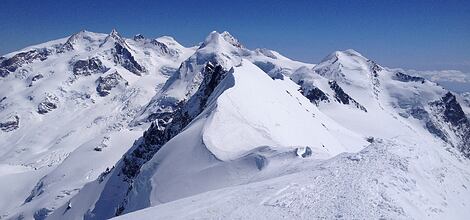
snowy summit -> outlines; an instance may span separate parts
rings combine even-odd
[[[275,51],[263,48],[249,49],[228,32],[212,32],[196,46],[184,47],[169,35],[151,39],[141,34],[126,39],[114,28],[108,35],[83,30],[68,37],[25,48],[0,57],[0,219],[312,219],[466,219],[470,213],[470,95],[454,93],[427,79],[383,66],[352,49],[332,53],[316,64],[292,60]]]

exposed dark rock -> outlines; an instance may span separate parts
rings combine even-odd
[[[227,71],[225,71],[221,65],[215,64],[215,65],[210,62],[208,62],[205,67],[203,71],[203,75],[204,79],[201,84],[198,90],[195,94],[195,98],[191,98],[193,99],[188,102],[191,106],[192,105],[191,101],[193,100],[199,102],[195,104],[199,106],[199,111],[202,111],[204,109],[210,95],[223,78],[226,76]]]
[[[162,119],[166,121],[170,120],[173,116],[175,109],[178,109],[178,103],[179,101],[172,97],[163,96],[154,103],[158,103],[158,107],[157,111],[149,115],[145,121],[148,122],[154,121],[157,119]],[[146,107],[153,106],[155,106],[152,104],[150,104]]]
[[[322,101],[329,101],[329,99],[325,93],[321,90],[318,88],[314,86],[304,87],[304,81],[300,79],[299,84],[301,86],[300,91],[306,98],[310,100],[310,102],[314,103],[316,105],[320,105],[318,104]]]
[[[48,55],[50,55],[51,51],[45,48],[41,48],[43,49],[35,49],[25,52],[21,52],[8,59],[3,59],[0,64],[0,76],[2,77],[6,77],[10,73],[15,71],[24,64],[31,63],[36,60],[38,60],[43,61],[47,59]]]
[[[35,186],[31,192],[30,191],[30,195],[26,198],[24,202],[25,204],[30,202],[36,197],[44,193],[44,183],[41,179]]]
[[[273,80],[277,79],[284,80],[284,76],[289,74],[289,71],[285,69],[281,68],[276,68],[275,70],[270,72],[269,75]]]
[[[114,62],[123,66],[124,68],[137,75],[141,75],[141,73],[146,72],[146,69],[138,63],[127,48],[118,43],[115,43],[114,51]]]
[[[368,60],[367,63],[369,64],[371,72],[372,72],[374,77],[377,77],[378,76],[378,72],[382,71],[384,69],[381,67],[373,61],[372,60]]]
[[[62,53],[76,49],[74,47],[74,46],[79,40],[80,39],[88,38],[83,34],[87,31],[83,30],[79,32],[74,34],[68,38],[66,42],[58,47],[57,49],[57,53]],[[91,39],[87,39],[90,40],[91,42]]]
[[[438,105],[442,105],[445,107],[444,110],[444,119],[448,122],[449,122],[454,126],[458,126],[467,125],[469,122],[465,114],[460,105],[457,101],[455,95],[454,95],[450,92],[448,92],[442,99],[442,101],[434,104]]]
[[[425,128],[432,134],[444,141],[447,142],[449,141],[446,135],[446,133],[433,122],[431,120],[427,120],[425,123]]]
[[[67,41],[59,47],[57,49],[57,53],[63,53],[69,51],[74,50],[73,44],[68,40],[69,41]]]
[[[155,39],[151,41],[152,44],[156,46],[157,50],[161,53],[159,54],[164,54],[172,56],[177,56],[178,54],[178,52],[176,50],[170,49],[167,45]]]
[[[268,160],[265,156],[261,155],[260,156],[259,154],[254,156],[255,163],[259,171],[260,170],[261,170],[268,165]]]
[[[313,151],[312,150],[310,147],[306,146],[307,147],[300,147],[296,148],[295,152],[294,152],[296,156],[304,158],[310,157],[311,156]]]
[[[43,78],[44,76],[41,74],[37,74],[32,77],[31,78],[29,81],[29,85],[27,86],[31,87],[33,84],[33,82],[38,81],[38,80]]]
[[[347,94],[344,91],[336,82],[337,81],[329,81],[330,88],[335,92],[335,98],[339,103],[346,104],[352,104],[356,106],[358,108],[365,112],[367,112],[367,109],[352,98]]]
[[[94,57],[86,60],[79,60],[74,63],[73,67],[73,71],[74,75],[82,75],[87,76],[92,74],[103,73],[107,71],[108,69],[102,63],[98,58]]]
[[[271,62],[268,61],[268,62],[255,61],[254,64],[259,68],[269,75],[272,79],[279,79],[283,80],[284,79],[284,75],[288,75],[290,73],[288,70],[281,68],[277,67],[276,65]]]
[[[9,75],[11,73],[9,71],[3,68],[0,68],[0,77],[5,77]]]
[[[151,159],[156,152],[168,141],[173,137],[185,126],[190,122],[189,116],[183,112],[184,103],[180,102],[177,107],[177,110],[168,116],[171,120],[157,119],[151,123],[150,127],[143,133],[143,142],[139,145],[131,152],[125,155],[123,159],[124,165],[122,168],[121,172],[124,176],[124,180],[131,183],[140,171],[141,166],[146,162]]]
[[[44,77],[42,74],[38,74],[36,75],[31,78],[31,81],[36,81]]]
[[[107,176],[109,175],[114,168],[114,166],[110,169],[108,166],[105,171],[100,174],[98,178],[98,182],[101,183],[106,177]]]
[[[52,94],[47,94],[43,101],[38,105],[38,113],[43,114],[45,114],[57,108],[58,103],[59,101],[58,97]]]
[[[307,146],[305,149],[305,152],[301,155],[303,158],[310,157],[312,154],[312,149],[311,148]]]
[[[256,61],[252,64],[256,64],[255,65],[266,73],[268,73],[273,70],[276,66],[273,63],[269,62],[264,62]]]
[[[136,41],[142,40],[146,38],[141,34],[138,34],[136,35],[132,38]]]
[[[421,77],[412,76],[399,72],[395,73],[395,74],[393,78],[398,81],[405,82],[417,82],[424,83],[425,81],[425,79]]]
[[[370,136],[366,138],[366,141],[370,143],[374,143],[375,142],[375,138],[371,136]]]
[[[434,123],[429,114],[424,108],[420,107],[414,107],[408,110],[408,111],[411,116],[419,120],[421,120],[425,123],[425,127],[429,132],[442,140],[448,143],[448,139],[446,133],[439,126]]]
[[[221,68],[216,64],[207,64],[207,65],[204,69],[204,77],[196,93],[186,102],[185,100],[178,102],[173,110],[167,116],[168,120],[159,118],[155,119],[155,121],[151,123],[150,128],[145,131],[142,138],[138,140],[130,150],[124,155],[122,160],[118,165],[119,169],[114,172],[110,178],[119,178],[107,183],[114,185],[118,183],[119,187],[125,191],[121,194],[116,196],[118,200],[113,204],[114,212],[107,214],[101,214],[104,219],[109,215],[120,215],[125,212],[125,208],[128,201],[127,197],[132,190],[135,178],[138,175],[143,164],[150,160],[161,148],[165,143],[178,134],[204,109],[197,106],[205,106],[208,100],[208,97],[212,95],[217,86],[224,77],[214,75],[221,74],[226,75],[226,71]],[[90,212],[90,216],[95,214],[95,210],[99,210],[103,206],[109,207],[111,205],[107,202],[100,202],[96,204],[94,211]],[[99,201],[107,201],[104,197]]]
[[[103,77],[101,75],[97,81],[98,84],[96,90],[100,96],[106,96],[109,94],[110,94],[111,89],[115,88],[117,86],[121,83],[124,83],[122,84],[127,85],[127,81],[123,78],[122,77],[118,72],[115,72],[113,73]]]
[[[223,39],[232,45],[239,48],[244,48],[244,46],[238,41],[239,40],[235,38],[228,32],[224,31],[224,32],[220,34]]]
[[[9,132],[19,128],[19,116],[15,115],[16,116],[12,116],[1,122],[0,123],[0,130],[4,131],[5,132]]]
[[[175,136],[195,118],[199,113],[203,111],[207,103],[208,99],[218,85],[226,75],[227,72],[222,66],[208,62],[203,70],[203,74],[204,78],[197,92],[186,102],[180,102],[175,106],[175,110],[166,114],[160,115],[164,118],[156,118],[154,122],[152,122],[150,127],[143,135],[143,142],[130,153],[125,156],[123,160],[125,165],[123,166],[122,171],[128,181],[131,181],[138,173],[142,165],[153,157],[154,154],[168,141]]]
[[[430,105],[434,111],[437,117],[443,119],[445,123],[447,123],[450,128],[460,140],[460,143],[455,144],[459,149],[466,157],[470,158],[470,122],[462,109],[455,96],[451,92],[447,92],[440,100],[430,103]]]
[[[257,49],[255,50],[256,52],[264,55],[273,59],[277,59],[277,58],[272,51],[271,51],[267,49],[261,48],[263,49]]]
[[[409,110],[410,115],[419,120],[421,120],[425,119],[429,117],[428,114],[428,112],[424,109],[420,107],[414,107]]]
[[[46,208],[42,208],[35,212],[33,218],[34,216],[34,220],[45,220],[52,211],[52,210]]]

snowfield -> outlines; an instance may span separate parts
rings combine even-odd
[[[381,218],[400,219],[464,219],[470,212],[467,207],[470,201],[468,188],[470,173],[466,168],[468,161],[463,164],[455,163],[454,155],[447,158],[437,156],[444,151],[437,145],[421,146],[411,144],[407,145],[378,141],[356,154],[341,154],[329,160],[321,161],[307,159],[295,165],[297,169],[288,171],[277,177],[257,182],[229,187],[166,203],[118,217],[115,219],[213,219],[377,219]],[[452,172],[447,167],[452,167]]]
[[[467,94],[456,94],[431,81],[404,72],[383,67],[353,50],[333,52],[316,65],[294,61],[268,49],[250,50],[228,32],[212,32],[197,46],[186,48],[169,36],[149,39],[139,34],[131,39],[121,37],[114,29],[109,35],[82,31],[65,38],[30,47],[0,57],[0,219],[207,219],[466,219],[470,214],[470,121],[470,107]]]

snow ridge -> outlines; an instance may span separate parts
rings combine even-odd
[[[20,50],[0,57],[0,189],[0,203],[0,219],[106,219],[118,216],[123,219],[155,218],[185,219],[189,218],[300,219],[323,218],[464,219],[468,214],[470,175],[470,131],[469,108],[465,95],[455,94],[426,79],[383,67],[354,50],[332,52],[317,65],[295,61],[269,49],[249,49],[228,32],[211,32],[200,45],[186,48],[169,36],[148,38],[140,34],[130,38],[123,37],[114,29],[108,35],[83,30],[71,36]]]

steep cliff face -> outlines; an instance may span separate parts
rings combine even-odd
[[[207,101],[221,81],[225,78],[227,71],[220,64],[208,62],[202,71],[203,78],[198,89],[188,101],[182,101],[178,103],[171,114],[167,114],[163,117],[154,119],[150,126],[144,133],[140,141],[135,143],[129,152],[124,155],[122,161],[115,166],[119,168],[113,170],[101,197],[95,205],[96,207],[86,218],[97,219],[106,218],[123,214],[125,212],[129,202],[128,197],[134,186],[137,177],[141,171],[143,165],[153,158],[166,143],[181,132],[186,126],[206,108]]]
[[[451,131],[446,134],[448,134],[447,139],[450,140],[455,139],[451,143],[455,145],[466,157],[470,158],[470,124],[469,120],[463,111],[454,94],[448,92],[439,100],[430,103],[436,118],[440,122],[439,124],[443,127],[442,130]]]

